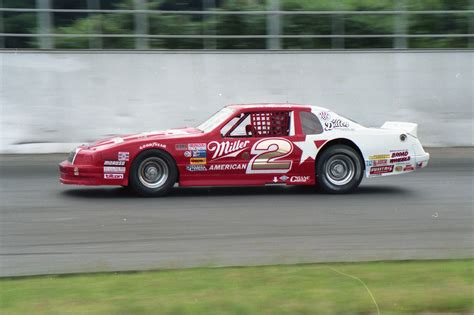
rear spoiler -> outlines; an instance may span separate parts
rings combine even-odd
[[[417,129],[418,125],[416,123],[402,122],[393,122],[387,121],[380,127],[383,129],[395,130],[399,130],[409,134],[415,137],[417,137]]]

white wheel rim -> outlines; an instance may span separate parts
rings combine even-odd
[[[138,177],[140,181],[145,187],[155,189],[160,187],[164,185],[167,180],[169,176],[169,172],[168,167],[166,163],[163,159],[156,157],[150,157],[141,162],[138,169]]]
[[[326,177],[328,181],[334,185],[338,186],[342,186],[347,184],[354,178],[355,172],[355,164],[353,160],[349,156],[342,154],[337,154],[330,157],[325,164],[324,172]]]

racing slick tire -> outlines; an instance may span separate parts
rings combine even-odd
[[[165,152],[160,150],[148,150],[139,154],[134,160],[130,169],[129,182],[132,189],[141,196],[150,197],[162,196],[168,193],[177,181],[178,173],[175,162],[171,156]]]
[[[359,185],[364,175],[364,161],[358,152],[350,146],[344,145],[333,145],[322,152],[316,163],[316,174],[318,187],[327,193],[340,194],[353,192]]]

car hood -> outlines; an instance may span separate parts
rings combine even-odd
[[[154,131],[134,134],[130,134],[118,136],[115,136],[99,140],[93,143],[83,146],[88,149],[99,150],[97,149],[108,148],[117,145],[133,142],[140,141],[150,141],[167,139],[174,138],[182,138],[197,134],[201,134],[203,132],[201,130],[194,128],[179,128],[177,129],[172,129],[161,131]]]

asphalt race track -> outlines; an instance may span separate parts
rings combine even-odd
[[[356,194],[339,196],[314,193],[313,189],[294,187],[229,188],[176,188],[170,197],[149,199],[135,197],[122,188],[61,186],[58,182],[57,163],[67,155],[5,155],[0,157],[1,196],[0,233],[0,276],[123,270],[134,270],[199,266],[242,265],[361,260],[462,258],[473,257],[473,148],[455,148],[451,149],[427,149],[432,154],[430,167],[414,173],[393,177],[365,180]]]

